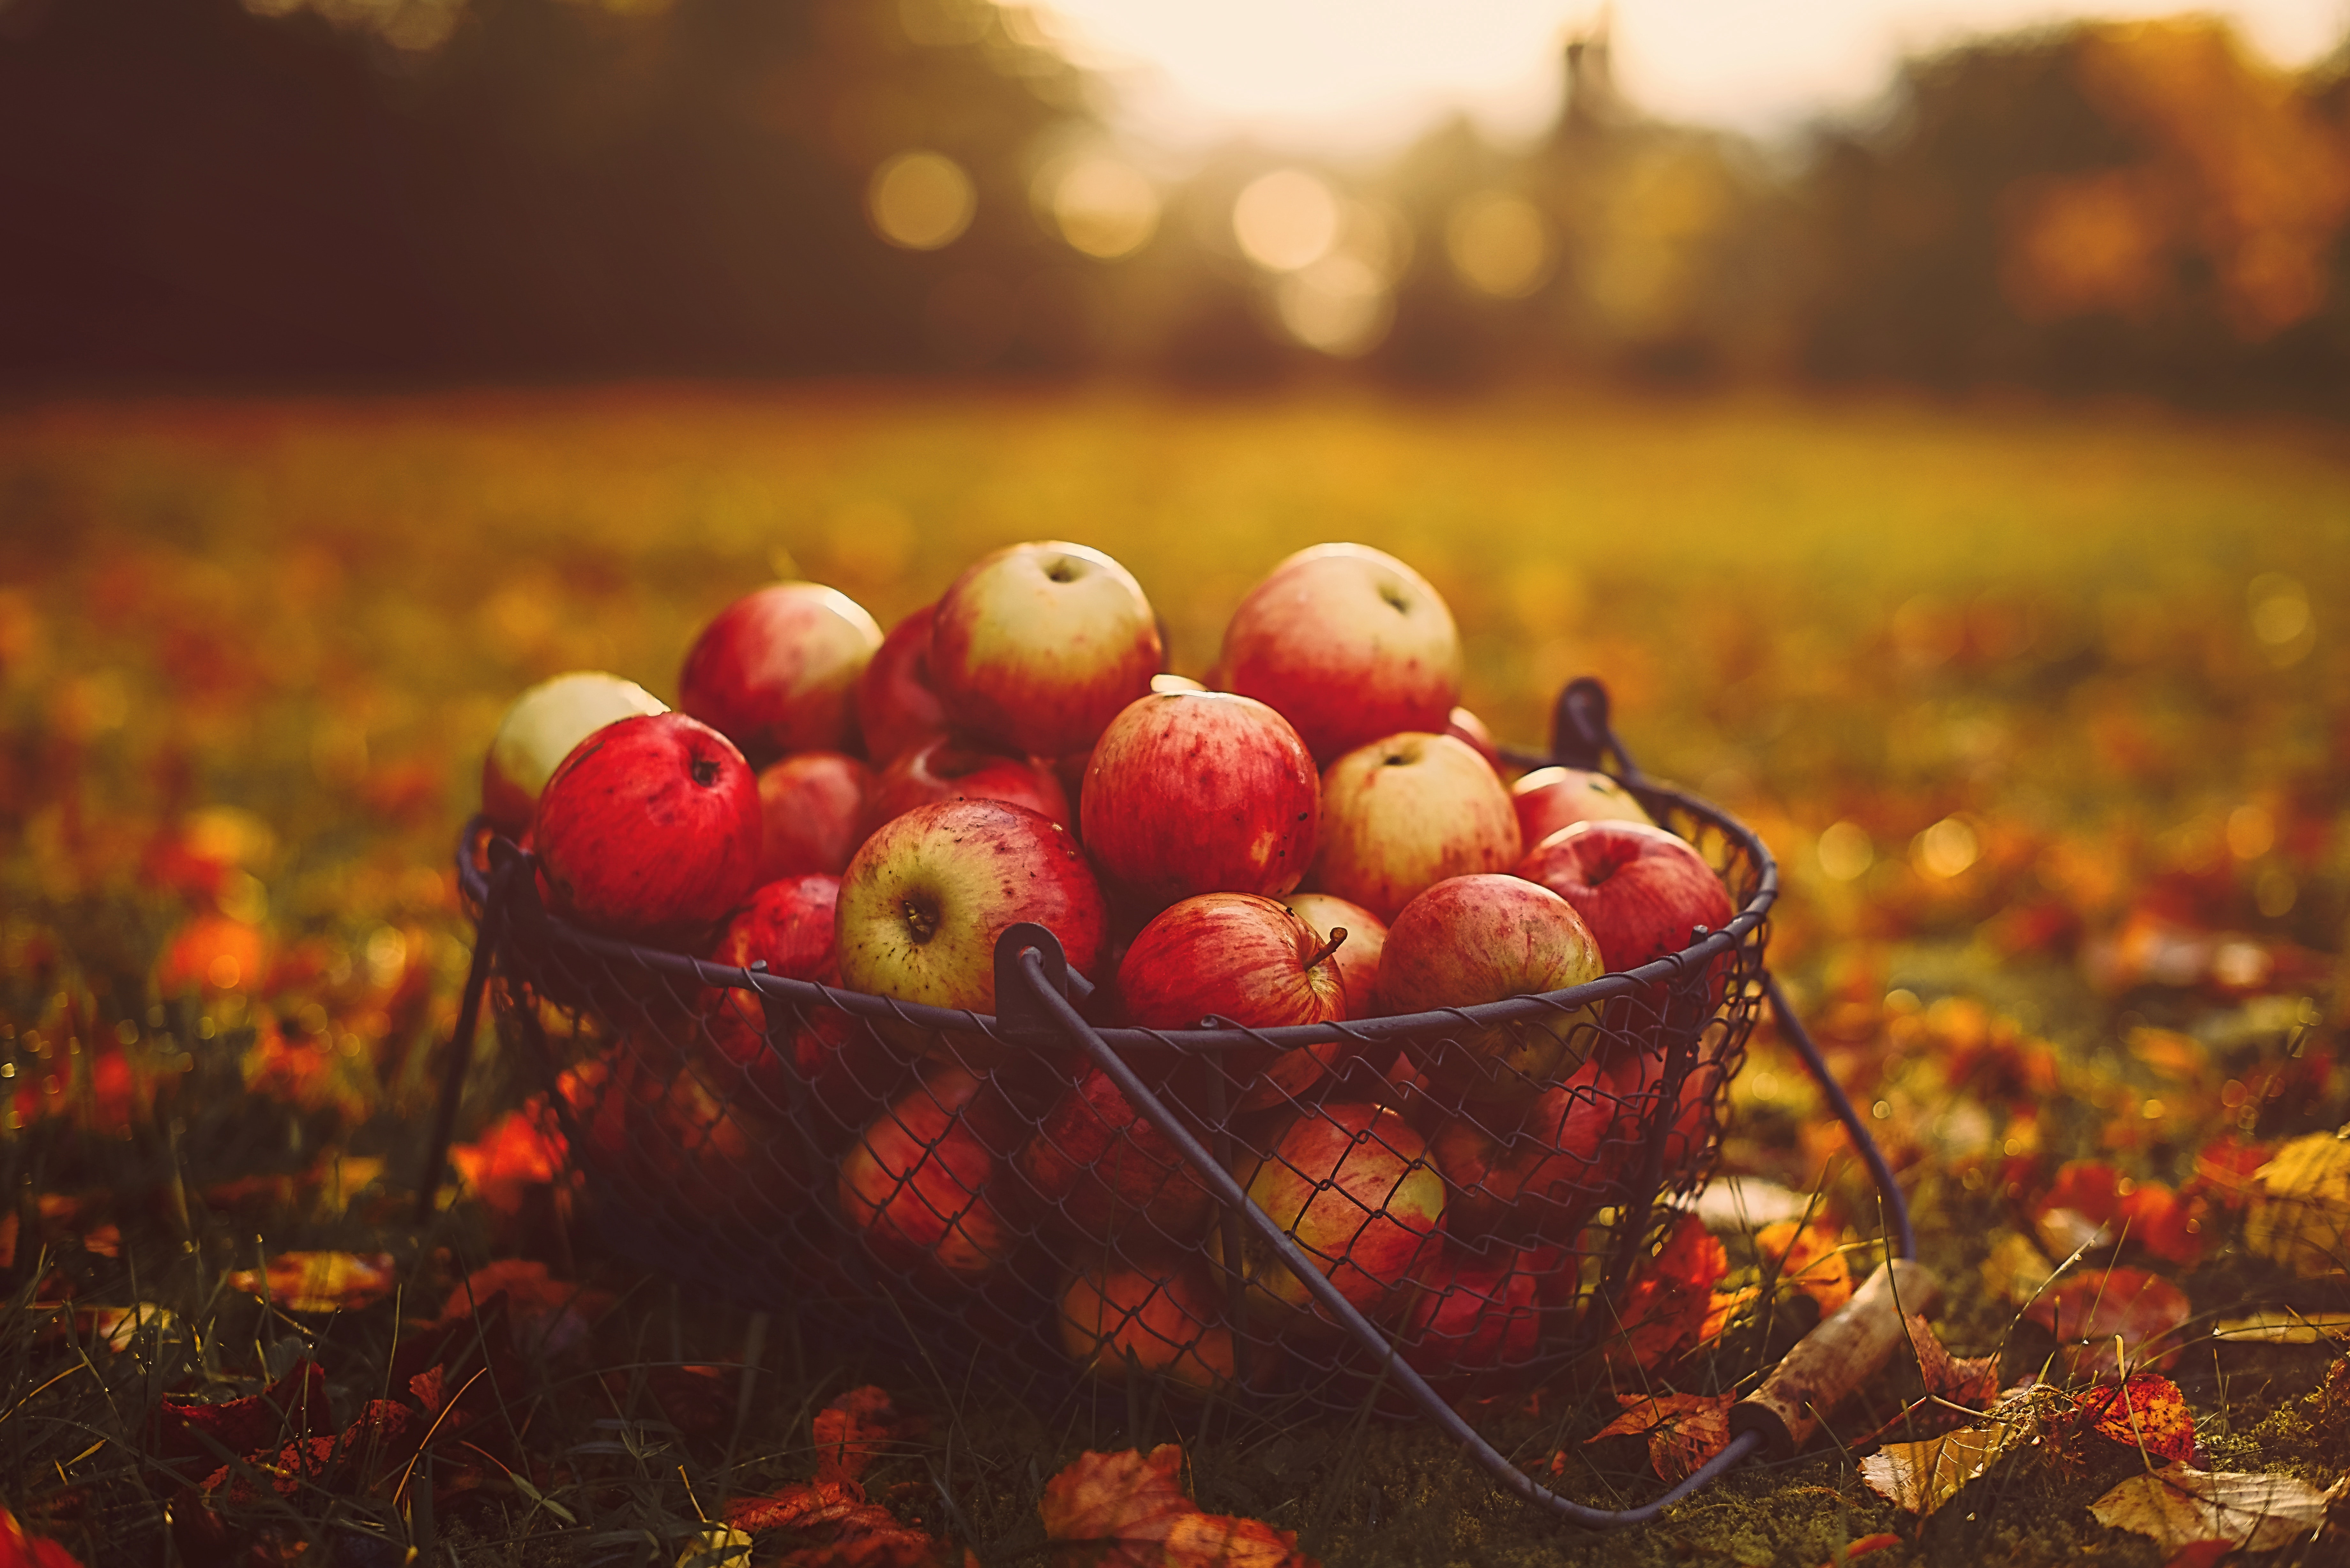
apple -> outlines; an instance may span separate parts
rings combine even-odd
[[[1282,899],[1285,906],[1313,927],[1326,942],[1343,929],[1347,938],[1327,961],[1336,968],[1357,1016],[1365,1016],[1378,996],[1378,972],[1388,933],[1388,924],[1359,905],[1324,892],[1294,893]]]
[[[837,590],[812,583],[792,581],[762,588],[733,601],[707,624],[690,649],[680,675],[680,709],[724,732],[758,765],[795,751],[846,749],[854,742],[852,692],[883,639],[879,626],[864,608]]]
[[[1131,574],[1102,552],[1058,541],[1015,545],[983,556],[960,574],[936,606],[929,659],[930,676],[953,724],[1020,753],[1050,757],[1088,749],[1112,718],[1131,701],[1146,694],[1163,660],[1162,640],[1151,607]]]
[[[768,1005],[757,992],[724,986],[702,987],[696,1011],[708,1048],[723,1069],[712,1070],[721,1082],[733,1082],[756,1103],[779,1115],[794,1103],[797,1085],[806,1085],[830,1124],[816,1131],[862,1122],[894,1075],[867,1033],[845,1012],[818,1004],[789,1010],[789,1039],[778,1040],[770,1033]],[[762,961],[776,977],[838,985],[833,952],[838,877],[815,874],[768,882],[732,918],[707,956],[708,961],[744,970]]]
[[[1104,897],[1082,852],[1066,830],[1034,810],[993,800],[954,799],[919,807],[882,826],[858,851],[844,876],[837,913],[837,954],[842,981],[850,989],[923,1004],[991,1013],[995,1011],[993,950],[997,938],[1011,925],[1032,920],[1054,931],[1073,968],[1093,980],[1104,940],[1107,915]]]
[[[564,1080],[590,1158],[634,1199],[632,1206],[686,1230],[705,1231],[719,1222],[754,1223],[778,1219],[796,1204],[811,1181],[799,1142],[639,1033],[629,1032],[601,1063],[590,1063]]]
[[[1017,1157],[1017,1167],[1045,1211],[1057,1215],[1075,1232],[1103,1243],[1127,1239],[1141,1242],[1190,1243],[1204,1231],[1213,1212],[1213,1199],[1172,1143],[1140,1115],[1107,1075],[1091,1064],[1053,1106]]]
[[[1486,874],[1446,879],[1419,896],[1395,920],[1382,956],[1378,992],[1383,1011],[1393,1015],[1461,1007],[1562,990],[1598,979],[1605,971],[1596,940],[1566,900],[1538,886],[1506,875]],[[1408,1048],[1438,1092],[1472,1103],[1523,1102],[1591,1052],[1598,1019],[1596,1008],[1587,1005],[1475,1028],[1466,1024],[1440,1040],[1412,1043]]]
[[[1534,770],[1512,786],[1513,804],[1519,819],[1523,845],[1534,847],[1553,833],[1578,822],[1611,820],[1650,823],[1652,818],[1623,785],[1605,774],[1555,766]]]
[[[1536,1240],[1568,1245],[1603,1204],[1621,1197],[1619,1177],[1638,1156],[1622,1082],[1594,1058],[1524,1107],[1494,1111],[1469,1111],[1446,1120],[1429,1138],[1430,1156],[1448,1182],[1449,1230],[1461,1239],[1497,1236],[1514,1242]]]
[[[1415,1293],[1399,1337],[1406,1363],[1434,1380],[1488,1372],[1529,1362],[1537,1349],[1542,1322],[1536,1276],[1515,1249],[1490,1245],[1481,1250],[1451,1241],[1425,1254],[1414,1275]]]
[[[1128,1021],[1146,1030],[1189,1030],[1211,1015],[1249,1029],[1321,1023],[1363,1015],[1369,1002],[1349,999],[1340,971],[1330,961],[1344,939],[1326,939],[1301,918],[1271,898],[1245,893],[1208,893],[1176,903],[1151,919],[1130,942],[1117,974]],[[1345,1053],[1342,1042],[1277,1051],[1256,1047],[1220,1054],[1210,1067],[1224,1073],[1239,1091],[1235,1112],[1262,1109],[1295,1097],[1324,1076]]]
[[[873,774],[864,763],[841,752],[816,751],[791,754],[759,772],[756,782],[763,818],[763,845],[759,873],[761,882],[811,874],[838,876],[862,838],[861,829],[867,798],[873,787]]]
[[[555,912],[608,933],[652,941],[690,940],[722,921],[750,894],[756,875],[763,831],[755,777],[737,749],[715,730],[681,712],[623,718],[590,734],[563,761],[543,792],[533,830],[542,890]]]
[[[1107,1259],[1093,1259],[1078,1266],[1060,1293],[1058,1319],[1062,1344],[1082,1371],[1109,1383],[1124,1382],[1131,1373],[1157,1374],[1183,1387],[1203,1394],[1231,1384],[1238,1374],[1233,1333],[1225,1320],[1224,1303],[1211,1277],[1197,1265],[1168,1262],[1143,1269]]]
[[[1664,1084],[1670,1059],[1663,1048],[1652,1048],[1628,1059],[1617,1071],[1627,1103],[1624,1137],[1637,1147],[1626,1158],[1627,1167],[1635,1169],[1658,1118],[1669,1115],[1672,1123],[1664,1135],[1660,1174],[1667,1188],[1680,1188],[1695,1176],[1711,1156],[1721,1127],[1721,1090],[1729,1076],[1718,1052],[1722,1039],[1717,1034],[1700,1042],[1674,1101],[1669,1106],[1664,1102]]]
[[[1327,1102],[1302,1111],[1282,1127],[1261,1158],[1243,1160],[1234,1174],[1249,1198],[1291,1237],[1350,1305],[1375,1320],[1393,1314],[1421,1254],[1438,1246],[1444,1232],[1446,1193],[1442,1179],[1427,1161],[1425,1141],[1394,1112],[1367,1103]],[[1270,1326],[1337,1328],[1299,1280],[1254,1234],[1243,1231],[1240,1264],[1247,1312]],[[1211,1251],[1220,1251],[1220,1235],[1211,1231]]]
[[[950,799],[989,799],[1025,807],[1068,829],[1076,822],[1060,782],[1050,764],[940,735],[902,753],[879,774],[867,798],[862,829],[866,835],[918,806]]]
[[[1450,711],[1444,732],[1471,746],[1499,774],[1504,766],[1500,752],[1490,729],[1479,716],[1465,707],[1455,706]]]
[[[483,813],[497,829],[512,836],[527,830],[543,788],[557,766],[588,734],[620,718],[664,713],[669,708],[635,683],[602,672],[572,672],[550,679],[528,689],[505,711],[484,759],[482,786]]]
[[[1295,888],[1312,860],[1320,815],[1321,782],[1312,758],[1289,724],[1263,702],[1223,693],[1170,692],[1145,696],[1128,705],[1110,722],[1093,748],[1081,795],[1083,838],[1097,863],[1127,896],[1142,906],[1159,908],[1198,894],[1227,892],[1278,897]]]
[[[864,1129],[839,1164],[837,1189],[841,1211],[882,1264],[970,1282],[984,1277],[1010,1258],[1019,1236],[1005,1214],[1003,1199],[1010,1186],[999,1151],[1007,1147],[1012,1116],[985,1079],[957,1067],[934,1070]]]
[[[1316,545],[1287,557],[1245,597],[1228,624],[1218,665],[1222,689],[1264,701],[1286,717],[1318,761],[1326,763],[1378,738],[1402,732],[1443,732],[1457,699],[1463,668],[1460,639],[1450,611],[1435,590],[1412,569],[1385,553],[1357,544]]]
[[[867,755],[876,767],[884,767],[896,757],[948,730],[946,711],[929,678],[928,666],[934,604],[911,612],[890,629],[857,680],[854,701],[857,721]]]
[[[1361,905],[1390,923],[1417,895],[1448,877],[1507,870],[1521,857],[1517,819],[1500,779],[1471,747],[1448,735],[1403,732],[1354,750],[1332,763],[1323,776],[1320,842],[1312,873],[1315,888]]]
[[[1153,694],[1170,694],[1205,691],[1213,689],[1199,680],[1170,672],[1162,672],[1152,677],[1149,687]]]

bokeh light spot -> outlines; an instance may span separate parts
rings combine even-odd
[[[1479,292],[1499,298],[1521,298],[1534,292],[1545,278],[1550,260],[1549,242],[1540,213],[1525,199],[1507,192],[1485,192],[1468,196],[1455,207],[1446,226],[1446,252],[1458,275]]]
[[[2268,852],[2275,841],[2275,827],[2272,816],[2265,808],[2256,804],[2248,804],[2234,810],[2228,818],[2225,834],[2229,848],[2236,858],[2243,860],[2256,859]]]
[[[912,250],[934,250],[951,244],[966,231],[975,212],[976,195],[972,181],[961,165],[941,153],[913,150],[892,157],[876,169],[868,190],[868,213],[877,234],[891,244]]]
[[[1312,265],[1330,252],[1339,236],[1342,216],[1338,200],[1326,183],[1306,171],[1289,168],[1263,175],[1244,188],[1235,202],[1232,217],[1234,235],[1243,254],[1255,264],[1274,272],[1298,272]]]
[[[1823,872],[1835,881],[1850,882],[1864,875],[1875,862],[1875,848],[1869,835],[1860,826],[1848,820],[1839,820],[1821,833],[1815,853]]]
[[[1158,189],[1149,178],[1122,161],[1093,153],[1054,161],[1038,174],[1038,205],[1048,214],[1064,241],[1082,254],[1104,261],[1128,256],[1146,245],[1157,230],[1162,206]]]
[[[2251,628],[2271,663],[2281,669],[2295,662],[2307,653],[2314,640],[2314,619],[2305,587],[2297,580],[2282,574],[2268,573],[2255,577],[2248,587],[2247,600]]]
[[[1921,873],[1935,879],[1948,879],[1960,876],[1974,864],[1980,856],[1980,843],[1974,828],[1960,816],[1953,815],[1940,820],[1918,835],[1913,847],[1913,862]]]
[[[1383,338],[1392,320],[1392,302],[1384,277],[1362,257],[1341,252],[1282,278],[1274,298],[1282,325],[1302,344],[1334,357],[1347,358],[1365,354]]]

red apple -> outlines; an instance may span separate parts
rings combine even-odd
[[[1517,1250],[1492,1244],[1481,1249],[1451,1241],[1425,1254],[1413,1280],[1417,1288],[1399,1337],[1406,1363],[1434,1380],[1492,1372],[1530,1361],[1537,1349],[1541,1325],[1536,1277]]]
[[[1118,988],[1130,1023],[1158,1031],[1194,1029],[1211,1014],[1248,1029],[1320,1023],[1363,1014],[1346,992],[1341,973],[1329,961],[1339,948],[1281,903],[1251,893],[1211,893],[1182,900],[1159,914],[1133,939],[1118,969]],[[1236,1112],[1261,1109],[1293,1097],[1321,1078],[1344,1053],[1343,1044],[1332,1043],[1277,1052],[1254,1047],[1221,1054],[1215,1064],[1237,1090]]]
[[[1461,1007],[1567,989],[1599,978],[1604,971],[1597,944],[1570,904],[1546,889],[1504,874],[1451,877],[1420,895],[1398,916],[1382,955],[1379,983],[1381,1009],[1391,1015]],[[1523,1102],[1591,1051],[1597,1011],[1585,1005],[1475,1029],[1466,1024],[1440,1041],[1412,1043],[1409,1051],[1438,1090],[1474,1103]]]
[[[1285,906],[1313,927],[1326,942],[1340,929],[1347,933],[1345,940],[1327,961],[1336,968],[1355,1010],[1354,1016],[1365,1016],[1378,996],[1378,972],[1388,933],[1387,924],[1363,907],[1327,893],[1295,893],[1282,899]]]
[[[1331,764],[1323,776],[1321,840],[1312,872],[1315,888],[1362,905],[1390,923],[1413,898],[1447,877],[1505,870],[1520,857],[1518,826],[1506,792],[1492,770],[1464,742],[1441,734],[1406,732],[1352,751]]]
[[[929,672],[952,724],[1024,753],[1054,756],[1087,749],[1119,710],[1145,693],[1162,665],[1162,642],[1151,607],[1130,573],[1100,551],[1057,541],[1013,545],[982,557],[957,577],[937,606],[930,649]]]
[[[668,707],[635,683],[601,672],[574,672],[552,678],[527,690],[506,710],[484,759],[482,788],[483,814],[501,831],[512,836],[527,830],[542,790],[557,766],[588,734],[620,718],[664,713]]]
[[[894,1074],[868,1033],[841,1010],[818,1005],[787,1010],[783,1039],[770,1031],[768,1007],[759,992],[723,986],[703,987],[697,1011],[708,1047],[724,1069],[712,1075],[738,1084],[754,1103],[779,1115],[795,1101],[796,1085],[806,1084],[825,1116],[817,1134],[863,1121]],[[746,969],[760,961],[777,977],[838,985],[833,950],[839,877],[816,874],[773,881],[760,888],[729,923],[708,955],[709,962]]]
[[[797,753],[770,765],[756,775],[763,821],[763,846],[759,876],[762,881],[813,874],[839,875],[860,841],[866,799],[874,785],[871,773],[863,763],[840,752]]]
[[[854,706],[866,753],[876,767],[884,767],[896,757],[947,730],[947,712],[928,676],[928,663],[934,604],[911,612],[889,630],[856,683]]]
[[[795,1207],[811,1179],[801,1146],[788,1132],[738,1101],[670,1051],[632,1032],[620,1040],[604,1062],[588,1064],[564,1079],[563,1088],[581,1123],[587,1152],[636,1208],[679,1228],[700,1231],[723,1223],[771,1224]]]
[[[1211,1277],[1198,1264],[1169,1262],[1140,1268],[1105,1258],[1086,1261],[1072,1275],[1060,1294],[1058,1320],[1062,1344],[1082,1371],[1109,1383],[1124,1382],[1132,1373],[1154,1374],[1200,1394],[1230,1385],[1238,1375],[1233,1334],[1225,1318],[1224,1303]]]
[[[1439,1245],[1445,1228],[1444,1181],[1427,1161],[1425,1142],[1394,1112],[1365,1103],[1327,1102],[1303,1111],[1284,1125],[1261,1159],[1243,1159],[1234,1176],[1252,1200],[1288,1234],[1348,1303],[1375,1320],[1390,1315],[1403,1304],[1403,1290],[1422,1253]],[[1338,1326],[1315,1302],[1304,1284],[1250,1231],[1243,1232],[1240,1264],[1248,1312],[1274,1327]]]
[[[1450,712],[1444,732],[1469,744],[1499,774],[1504,766],[1499,750],[1489,727],[1478,715],[1465,707],[1455,706]]]
[[[1142,1245],[1190,1243],[1204,1231],[1214,1209],[1212,1198],[1171,1142],[1140,1115],[1108,1075],[1092,1065],[1055,1104],[1018,1156],[1017,1165],[1046,1213],[1055,1215],[1076,1233],[1107,1244],[1122,1241]]]
[[[963,1282],[976,1282],[1007,1261],[1017,1244],[1018,1235],[1003,1210],[1008,1185],[1001,1156],[1012,1119],[985,1080],[959,1068],[937,1069],[865,1128],[840,1163],[837,1189],[841,1211],[883,1264],[899,1270],[918,1269]]]
[[[755,778],[739,752],[719,732],[681,712],[625,718],[595,732],[567,756],[546,786],[533,829],[541,886],[554,911],[606,932],[653,941],[690,940],[726,918],[752,890],[758,865],[762,827]]]
[[[1575,906],[1593,932],[1608,971],[1619,973],[1691,946],[1697,927],[1718,932],[1734,917],[1735,908],[1728,891],[1701,857],[1683,840],[1655,826],[1618,821],[1592,821],[1569,826],[1542,841],[1516,867],[1516,875],[1555,890]],[[1619,1029],[1641,1036],[1696,1030],[1719,1005],[1733,964],[1731,953],[1715,958],[1705,977],[1655,984],[1619,1003],[1611,1018]]]
[[[1287,722],[1263,702],[1222,693],[1178,692],[1146,696],[1128,705],[1111,721],[1092,751],[1082,794],[1084,840],[1098,864],[1129,898],[1144,907],[1159,908],[1198,894],[1230,892],[1277,897],[1295,889],[1311,862],[1320,815],[1320,780],[1309,753]]]
[[[1698,1173],[1711,1156],[1721,1127],[1723,1089],[1728,1075],[1718,1053],[1721,1041],[1718,1027],[1701,1039],[1673,1102],[1664,1102],[1664,1082],[1670,1060],[1666,1049],[1654,1047],[1627,1059],[1617,1073],[1627,1104],[1623,1137],[1633,1145],[1644,1146],[1659,1118],[1669,1116],[1671,1125],[1665,1133],[1660,1174],[1668,1189],[1680,1188]],[[1627,1168],[1634,1168],[1642,1155],[1638,1147],[1625,1158]]]
[[[1529,1107],[1471,1109],[1444,1122],[1430,1138],[1430,1157],[1447,1180],[1451,1231],[1464,1238],[1498,1236],[1515,1243],[1538,1240],[1559,1245],[1570,1244],[1600,1207],[1621,1197],[1619,1177],[1637,1158],[1623,1082],[1594,1058],[1538,1096]]]
[[[1531,848],[1558,830],[1578,822],[1612,820],[1648,823],[1652,820],[1636,798],[1618,783],[1605,774],[1554,766],[1531,771],[1512,787],[1513,803],[1520,822],[1523,843]]]
[[[883,639],[878,625],[864,608],[837,590],[812,583],[792,581],[757,590],[728,605],[704,628],[688,652],[680,677],[680,708],[727,734],[751,760],[761,765],[790,752],[844,749],[854,743],[852,691]]]
[[[1450,611],[1435,590],[1412,569],[1382,552],[1357,544],[1317,545],[1287,557],[1243,599],[1227,628],[1218,665],[1223,689],[1265,701],[1290,722],[1316,759],[1325,763],[1378,738],[1401,732],[1443,732],[1457,699],[1463,667],[1459,637]]]
[[[1058,779],[1048,763],[983,748],[941,734],[901,754],[881,773],[867,797],[862,830],[868,834],[915,807],[950,799],[988,799],[1028,808],[1067,829],[1076,821]]]
[[[1035,921],[1054,931],[1074,969],[1093,979],[1104,940],[1107,909],[1085,856],[1066,830],[1033,810],[995,801],[958,798],[916,808],[880,827],[858,851],[843,878],[837,919],[837,951],[842,981],[848,988],[914,1002],[992,1014],[995,1010],[993,949],[1000,933],[1014,923]]]

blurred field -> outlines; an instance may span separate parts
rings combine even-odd
[[[336,400],[47,403],[0,414],[0,1049],[16,1081],[9,1130],[71,1113],[101,1133],[99,1051],[177,1051],[175,994],[195,994],[203,1039],[276,1044],[309,1075],[284,1093],[338,1113],[360,1153],[405,1159],[466,956],[448,861],[499,711],[527,683],[568,668],[609,668],[668,697],[691,634],[721,604],[781,573],[832,582],[889,621],[930,599],[980,550],[1053,535],[1104,547],[1131,566],[1169,623],[1176,668],[1203,673],[1231,607],[1279,556],[1320,539],[1362,539],[1412,561],[1447,594],[1472,649],[1468,700],[1504,738],[1538,744],[1562,680],[1601,674],[1636,757],[1755,821],[1788,871],[1773,950],[1921,1191],[1921,1221],[1944,1263],[1971,1272],[2027,1168],[2094,1154],[2150,1180],[2184,1180],[2208,1138],[2299,1132],[2342,1119],[2340,961],[2350,887],[2350,466],[2336,428],[2193,421],[2133,409],[1517,399],[1472,403],[956,393],[847,385],[783,391],[660,388]],[[1841,1150],[1767,1041],[1743,1086],[1734,1164],[1804,1187]],[[1553,1541],[1501,1499],[1452,1505],[1426,1449],[1385,1433],[1342,1461],[1467,1541]],[[1380,1557],[1378,1516],[1310,1499],[1322,1435],[1290,1455],[1297,1487],[1248,1501],[1337,1563]],[[1741,1484],[1760,1554],[1816,1563],[1846,1520],[1841,1501],[1788,1502],[1762,1477]],[[1939,1058],[1983,1043],[2048,1054],[2060,1093],[1939,1078]],[[1999,1338],[2012,1307],[1968,1284],[1950,1309],[1961,1337]],[[315,1157],[317,1119],[286,1148],[264,1151],[286,1170]],[[509,1106],[485,1081],[467,1127]],[[1263,1456],[1202,1472],[1238,1488]]]

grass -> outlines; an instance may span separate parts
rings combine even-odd
[[[2337,959],[2350,907],[2350,468],[2330,427],[2193,421],[2141,409],[1753,401],[1190,401],[1118,389],[1081,396],[849,387],[780,390],[659,388],[376,400],[58,402],[0,415],[0,1057],[16,1094],[0,1167],[18,1197],[14,1306],[0,1329],[0,1499],[98,1561],[157,1560],[174,1486],[140,1456],[166,1389],[250,1394],[304,1354],[326,1366],[338,1421],[379,1397],[390,1355],[472,1267],[526,1253],[621,1297],[577,1348],[517,1348],[516,1403],[484,1419],[483,1485],[420,1526],[411,1491],[304,1484],[255,1506],[320,1560],[367,1562],[417,1538],[465,1562],[663,1561],[723,1497],[809,1471],[808,1413],[867,1379],[935,1418],[875,1473],[873,1495],[995,1562],[1035,1557],[1041,1482],[1077,1450],[1188,1436],[1202,1503],[1273,1520],[1329,1563],[1823,1562],[1846,1539],[1898,1528],[1915,1561],[2158,1559],[2086,1517],[2097,1479],[2010,1464],[1990,1506],[1907,1523],[1833,1451],[1733,1477],[1648,1532],[1593,1541],[1542,1521],[1420,1428],[1338,1417],[1201,1430],[1181,1409],[1011,1407],[962,1360],[905,1361],[828,1341],[786,1303],[763,1320],[557,1241],[550,1213],[463,1201],[420,1231],[402,1216],[468,941],[446,867],[488,734],[514,692],[565,668],[611,668],[663,694],[700,620],[777,572],[821,577],[894,620],[993,544],[1057,535],[1103,546],[1132,567],[1170,624],[1176,668],[1202,672],[1231,606],[1281,554],[1323,538],[1357,538],[1401,554],[1447,594],[1471,651],[1468,699],[1504,737],[1536,742],[1565,677],[1601,673],[1634,754],[1754,822],[1788,871],[1773,954],[1914,1184],[1929,1257],[1954,1285],[1939,1323],[1959,1349],[2045,1355],[1980,1272],[1996,1238],[2028,1231],[2035,1181],[2064,1158],[2099,1156],[2142,1181],[2182,1182],[2210,1136],[2276,1137],[2350,1116]],[[2322,1352],[2226,1350],[2177,1374],[2228,1464],[2323,1470]],[[1731,1163],[1808,1191],[1838,1154],[1787,1055],[1765,1040],[1743,1079]],[[262,1309],[224,1278],[295,1246],[391,1251],[400,1297],[325,1318]],[[2164,936],[2231,934],[2268,957],[2256,984],[2170,975],[2145,956]],[[2182,1273],[2200,1312],[2289,1286],[2231,1246]],[[118,1354],[58,1296],[161,1303],[175,1323]],[[1639,1454],[1569,1443],[1571,1485],[1648,1496]],[[205,984],[224,937],[187,923],[208,911],[261,933],[260,972]],[[475,1131],[516,1097],[494,1054],[465,1108]],[[1999,1073],[2044,1050],[2063,1092],[2023,1094]],[[95,1075],[118,1050],[133,1071],[128,1109],[106,1111]],[[1828,1191],[1866,1230],[1863,1191],[1836,1175]],[[674,1368],[737,1362],[715,1394]],[[1492,1426],[1548,1451],[1550,1428]]]

